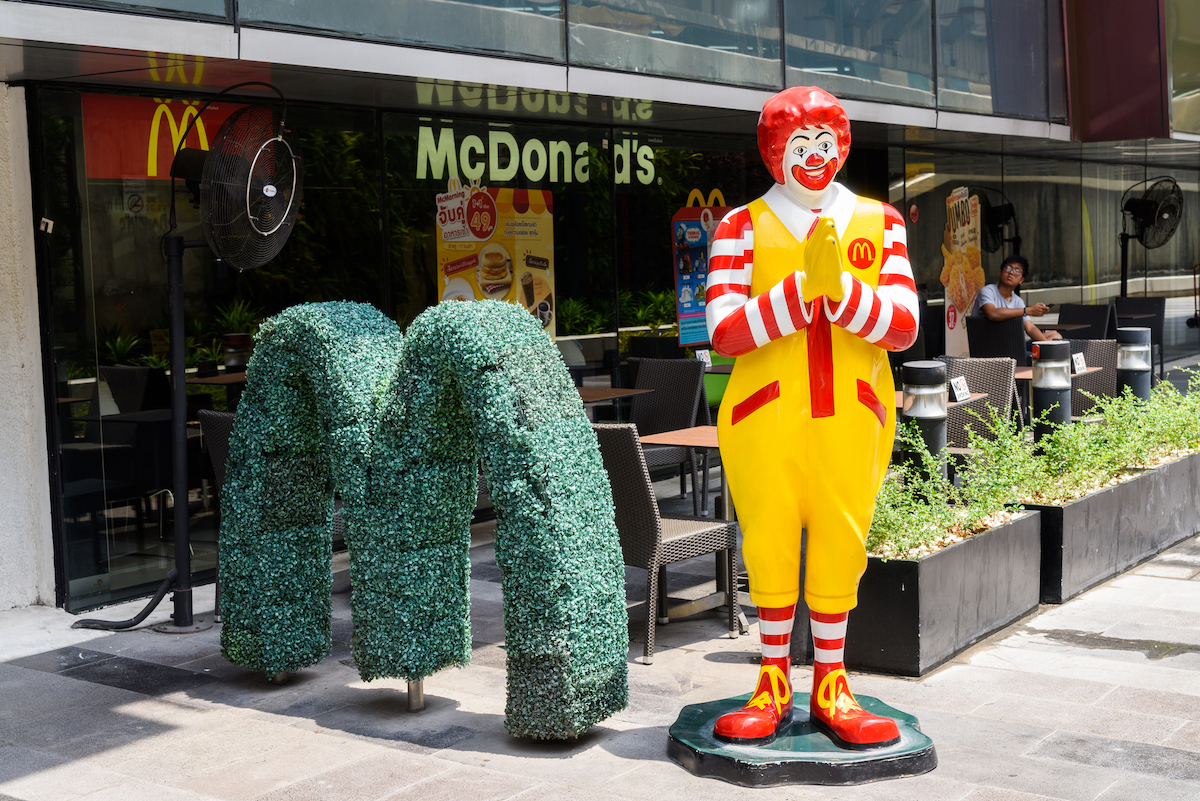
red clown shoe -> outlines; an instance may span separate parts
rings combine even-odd
[[[899,730],[894,720],[867,712],[857,702],[849,688],[843,660],[847,613],[827,614],[812,612],[810,616],[814,642],[814,666],[812,692],[810,699],[810,719],[814,726],[825,734],[840,747],[855,750],[864,750],[883,747],[899,742]]]
[[[749,745],[766,745],[774,740],[781,725],[790,720],[793,704],[790,676],[790,638],[795,611],[795,604],[785,608],[758,608],[762,657],[760,671],[756,688],[749,702],[739,710],[720,716],[714,726],[714,736],[726,742]]]

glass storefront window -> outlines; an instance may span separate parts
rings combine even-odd
[[[1048,87],[1047,0],[940,0],[937,4],[938,56],[938,107],[987,114],[1047,119],[1049,98]]]
[[[527,56],[560,61],[565,60],[562,0],[524,2],[516,0],[409,0],[403,3],[378,2],[374,0],[343,0],[333,3],[316,0],[294,0],[285,4],[268,0],[238,0],[239,21],[243,24],[259,24],[339,33],[371,40],[389,41]]]
[[[1029,273],[1022,285],[1022,291],[1042,288],[1058,290],[1046,300],[1052,303],[1066,302],[1079,303],[1082,299],[1078,293],[1084,283],[1080,268],[1083,264],[1081,218],[1081,166],[1079,162],[1049,159],[1032,159],[1007,156],[1004,160],[1003,191],[1013,205],[1023,239],[1022,253],[1030,260]]]
[[[96,7],[102,9],[116,8],[120,9],[178,13],[179,15],[228,18],[231,4],[234,0],[73,0],[72,5]]]
[[[701,3],[677,2],[645,2],[641,0],[571,0],[568,10],[570,63],[602,68],[738,85],[778,88],[782,79],[779,48],[780,0],[718,0]]]
[[[1147,178],[1145,167],[1138,165],[1120,165],[1086,161],[1082,163],[1081,202],[1084,243],[1083,279],[1085,284],[1084,302],[1108,302],[1119,293],[1120,267],[1120,248],[1117,234],[1121,231],[1122,213],[1122,197],[1126,190]],[[1144,277],[1147,251],[1134,242],[1129,246],[1129,276],[1133,278]]]
[[[818,85],[836,95],[922,106],[933,106],[931,0],[896,0],[864,4],[849,4],[825,0],[785,0],[787,85]]]

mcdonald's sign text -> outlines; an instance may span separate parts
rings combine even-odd
[[[212,136],[229,115],[241,106],[223,103],[210,105],[197,120],[201,102],[167,98],[142,98],[84,94],[82,103],[86,172],[88,180],[168,179],[175,151],[190,123],[195,121],[185,146],[208,150]]]

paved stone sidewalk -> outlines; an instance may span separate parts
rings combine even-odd
[[[216,628],[200,635],[172,636],[141,630],[113,635],[69,630],[71,616],[52,609],[0,612],[0,799],[119,801],[194,799],[471,799],[760,799],[1017,800],[1126,801],[1200,798],[1200,538],[1194,539],[1064,605],[1044,608],[920,680],[852,674],[853,688],[916,714],[937,745],[940,766],[925,776],[851,788],[790,787],[752,790],[694,777],[665,758],[667,730],[683,705],[746,693],[756,674],[757,626],[747,638],[726,639],[719,612],[660,626],[655,664],[640,665],[642,630],[631,623],[630,706],[573,743],[539,743],[512,739],[504,731],[505,680],[500,587],[490,544],[473,548],[473,664],[426,680],[426,711],[407,713],[403,681],[361,682],[351,664],[348,578],[343,570],[334,582],[334,653],[281,687],[221,659]],[[712,558],[672,568],[671,592],[685,596],[711,589]],[[203,588],[197,602],[200,614],[211,614],[211,588]],[[643,584],[630,570],[630,599],[640,601]],[[110,620],[129,616],[137,605],[103,612]],[[804,686],[810,670],[797,668],[797,684]]]

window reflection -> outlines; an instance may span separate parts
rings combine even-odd
[[[1047,79],[1048,62],[1047,19],[1057,19],[1057,4],[1042,0],[939,0],[937,5],[938,51],[938,106],[948,109],[1047,119],[1049,98]]]
[[[780,86],[779,39],[779,0],[706,0],[702,2],[634,0],[571,0],[569,11],[570,62],[612,69],[697,79],[739,85],[771,87]]]
[[[239,19],[242,24],[260,23],[335,32],[371,39],[532,56],[563,61],[562,3],[558,0],[407,0],[403,3],[383,2],[376,0],[343,0],[333,3],[322,0],[293,0],[284,4],[273,0],[239,0]]]
[[[786,0],[787,81],[789,85],[816,84],[838,96],[859,97],[932,107],[934,101],[932,79],[931,0],[885,0],[863,3],[843,3],[832,0]]]

